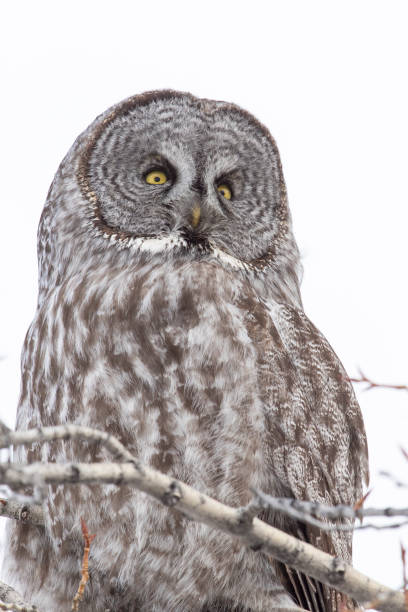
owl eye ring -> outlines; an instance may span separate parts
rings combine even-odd
[[[167,182],[168,178],[165,172],[159,169],[155,169],[151,171],[145,176],[145,182],[151,185],[161,185]]]
[[[232,192],[229,186],[225,184],[220,184],[222,185],[217,186],[217,190],[220,195],[224,198],[228,200],[232,199]]]

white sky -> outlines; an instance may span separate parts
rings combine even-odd
[[[79,1],[17,1],[2,5],[0,48],[2,97],[0,154],[2,238],[0,242],[0,350],[1,418],[13,426],[19,385],[19,357],[24,335],[34,313],[36,298],[36,229],[48,188],[59,163],[78,134],[104,109],[129,95],[151,89],[169,87],[189,91],[199,96],[233,101],[246,108],[270,128],[280,148],[297,238],[304,259],[303,297],[306,312],[327,337],[352,376],[358,366],[377,381],[408,383],[407,360],[408,330],[407,247],[408,201],[408,5],[406,0],[354,0],[202,1]],[[408,393],[393,391],[358,392],[365,419],[369,443],[373,489],[370,505],[407,505],[407,490],[397,490],[377,474],[380,469],[390,470],[408,482],[408,467],[399,450],[399,444],[408,448]],[[400,539],[408,540],[406,530],[364,533],[355,538],[355,567],[394,588],[401,584]]]

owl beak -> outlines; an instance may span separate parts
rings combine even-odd
[[[201,207],[197,204],[192,208],[191,215],[191,225],[193,229],[197,228],[201,218]]]

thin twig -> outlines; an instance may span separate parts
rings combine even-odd
[[[353,509],[356,511],[362,509],[366,500],[371,493],[373,489],[369,489],[355,504]],[[360,527],[362,526],[363,522],[363,516],[359,518],[360,523]]]
[[[258,490],[253,490],[259,506],[260,504],[264,509],[269,508],[287,515],[295,519],[312,525],[326,531],[349,531],[355,529],[385,529],[396,528],[401,526],[407,524],[407,521],[385,525],[368,524],[356,527],[353,524],[355,519],[362,519],[366,517],[408,517],[408,508],[369,508],[365,509],[359,505],[364,499],[363,497],[354,507],[346,505],[329,506],[315,502],[305,501],[289,498],[278,498],[270,496]],[[340,523],[335,524],[321,521],[322,518],[333,521],[348,521],[348,524]]]
[[[84,549],[82,567],[81,576],[81,580],[79,585],[78,590],[73,600],[71,609],[76,612],[79,610],[79,604],[83,597],[85,587],[89,579],[89,574],[88,567],[90,547],[92,541],[95,537],[96,534],[90,535],[84,520],[81,518],[81,523],[82,531],[84,539]]]
[[[354,511],[362,510],[365,502],[372,491],[372,489],[369,489],[354,505],[353,510],[354,508]]]
[[[362,383],[367,385],[364,390],[367,391],[376,388],[380,388],[398,390],[408,391],[408,385],[394,384],[390,384],[378,383],[364,375],[362,371],[358,369],[359,377],[357,378],[347,378],[350,382],[357,383],[357,384]]]

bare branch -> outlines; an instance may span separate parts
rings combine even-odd
[[[28,604],[22,604],[22,605],[15,603],[9,603],[0,600],[0,610],[9,610],[17,612],[39,612],[38,608],[36,606],[32,606]]]
[[[13,610],[19,612],[40,612],[38,608],[29,604],[25,603],[19,593],[12,588],[6,584],[0,581],[0,610]]]
[[[359,384],[360,383],[366,384],[365,391],[367,391],[376,388],[381,388],[399,390],[408,391],[408,385],[387,384],[374,382],[374,381],[365,376],[361,370],[359,370],[359,378],[346,378],[351,382]]]
[[[397,523],[385,525],[366,524],[355,527],[353,523],[355,519],[362,519],[365,517],[399,517],[403,516],[408,517],[408,508],[370,508],[354,507],[346,505],[329,506],[321,504],[317,502],[303,501],[289,498],[278,498],[270,496],[258,490],[254,490],[258,507],[269,508],[283,513],[295,519],[317,527],[326,531],[348,531],[356,529],[384,529],[397,528],[408,523],[408,520]],[[321,518],[333,521],[343,520],[348,522],[344,523],[334,523],[322,522]]]
[[[364,509],[360,507],[356,509],[351,506],[344,505],[330,506],[324,505],[317,502],[302,501],[291,498],[278,498],[272,497],[258,490],[254,490],[254,499],[246,506],[239,509],[241,514],[241,522],[249,521],[254,517],[260,514],[264,509],[269,508],[287,515],[302,522],[316,526],[325,531],[333,531],[337,530],[346,531],[356,529],[372,529],[381,530],[398,528],[408,523],[408,521],[383,525],[369,524],[355,527],[351,524],[332,524],[318,520],[318,517],[330,520],[361,519],[365,517],[408,517],[408,508],[370,508]],[[34,503],[22,503],[12,500],[0,499],[0,516],[44,527],[44,518],[41,506]]]
[[[115,460],[128,461],[132,461],[135,459],[128,450],[114,437],[102,431],[83,426],[68,425],[30,429],[26,431],[15,431],[0,429],[0,448],[5,448],[10,446],[27,445],[37,442],[43,442],[55,440],[64,440],[81,439],[90,442],[99,442],[110,450]]]
[[[22,522],[40,526],[44,525],[44,518],[41,506],[34,504],[20,503],[11,499],[6,500],[4,499],[0,499],[0,516],[14,519]]]
[[[388,599],[389,596],[386,594],[382,594],[375,599],[371,601],[366,603],[363,611],[360,607],[355,611],[358,612],[365,612],[365,610],[378,609],[382,609],[381,605],[385,603],[387,603]],[[402,591],[403,587],[401,587]],[[404,609],[407,610],[407,608]]]
[[[96,483],[127,484],[147,493],[167,506],[174,507],[191,519],[198,521],[237,537],[254,551],[262,551],[270,554],[276,559],[342,592],[359,601],[365,602],[384,597],[377,609],[387,612],[406,612],[403,594],[392,590],[367,577],[342,561],[267,524],[246,512],[242,521],[242,509],[235,509],[225,505],[199,492],[187,485],[138,462],[133,463],[55,464],[34,464],[28,465],[0,464],[0,481],[13,486],[24,486],[31,483],[34,474],[39,474],[46,484],[76,483],[91,484]]]

